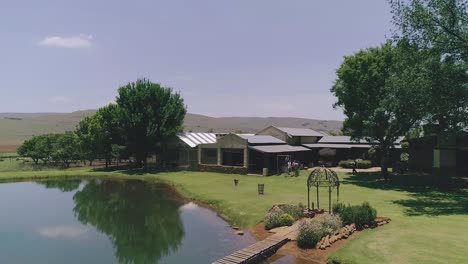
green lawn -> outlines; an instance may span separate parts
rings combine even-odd
[[[391,217],[392,223],[376,229],[366,230],[335,253],[331,255],[331,259],[339,260],[343,263],[468,263],[468,191],[464,190],[450,193],[439,192],[427,187],[411,187],[411,184],[384,183],[374,174],[360,174],[356,176],[341,174],[342,184],[340,191],[340,201],[353,204],[369,201],[378,211],[378,215]],[[200,201],[217,209],[220,214],[234,224],[247,228],[252,227],[261,220],[268,209],[275,203],[307,203],[306,173],[304,172],[297,178],[280,176],[264,177],[240,175],[229,175],[213,173],[185,172],[150,174],[141,174],[137,172],[95,172],[84,169],[75,169],[71,170],[23,171],[0,172],[0,180],[24,180],[36,177],[93,176],[127,177],[151,180],[163,180],[175,185],[186,197]],[[321,207],[327,207],[327,194],[325,188],[322,188],[321,199]],[[257,183],[265,183],[265,195],[259,197],[257,190]],[[234,187],[233,178],[239,179],[239,186]],[[333,193],[333,200],[337,196]],[[311,193],[314,198],[316,193]]]

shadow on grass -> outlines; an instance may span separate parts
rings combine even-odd
[[[416,216],[425,215],[432,216],[462,214],[468,214],[468,189],[458,188],[454,188],[458,186],[442,187],[435,176],[425,175],[391,175],[389,180],[386,181],[381,178],[380,173],[360,173],[356,175],[349,175],[343,178],[341,183],[346,184],[350,184],[362,187],[381,190],[392,190],[409,192],[411,198],[391,201],[394,203],[405,207],[404,212],[409,216]]]
[[[394,190],[414,192],[419,192],[437,189],[437,179],[432,176],[395,175],[390,175],[388,180],[383,180],[379,172],[372,172],[370,173],[359,173],[355,175],[350,174],[342,179],[341,178],[341,183],[346,184],[351,184],[363,187],[375,189],[390,190]]]
[[[392,202],[405,207],[405,214],[412,216],[419,216],[424,215],[433,216],[463,214],[468,214],[468,190],[459,190],[457,191],[448,192],[432,191],[411,194],[412,199],[396,200]]]

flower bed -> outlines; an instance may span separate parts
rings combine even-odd
[[[305,207],[301,204],[296,205],[284,204],[274,205],[265,216],[264,220],[265,228],[268,230],[276,227],[285,226],[290,226],[297,220],[303,216],[303,212]]]

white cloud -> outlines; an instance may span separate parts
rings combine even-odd
[[[59,36],[50,36],[46,37],[38,43],[39,45],[44,46],[54,47],[71,48],[88,48],[92,46],[92,40],[94,38],[90,35],[80,35],[78,36],[65,37]]]
[[[199,208],[200,207],[196,204],[192,202],[190,202],[186,204],[181,207],[181,210],[194,210]]]
[[[81,239],[85,238],[88,231],[87,227],[81,226],[55,226],[51,227],[43,227],[38,229],[37,231],[39,235],[45,238],[58,239]]]

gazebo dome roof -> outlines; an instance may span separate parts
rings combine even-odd
[[[332,170],[328,168],[322,166],[311,171],[308,178],[307,183],[307,184],[309,188],[313,186],[320,187],[338,187],[340,184],[338,175]]]

